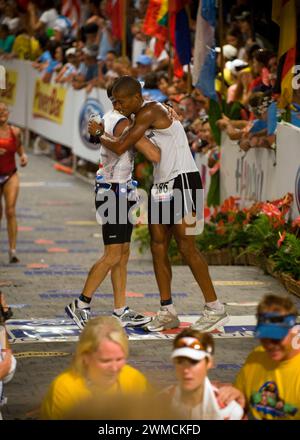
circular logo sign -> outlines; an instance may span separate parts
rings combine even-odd
[[[86,147],[92,150],[98,150],[100,145],[90,143],[89,140],[90,136],[87,129],[89,118],[91,114],[98,114],[102,117],[104,113],[103,108],[101,104],[98,100],[92,98],[88,98],[84,103],[80,111],[79,118],[79,129],[80,137],[82,141]]]
[[[297,173],[295,181],[295,198],[298,210],[300,213],[300,168],[299,166]]]

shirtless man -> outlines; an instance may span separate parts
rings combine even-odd
[[[161,152],[161,158],[159,163],[154,165],[154,182],[150,198],[150,221],[151,249],[155,274],[161,297],[161,306],[155,318],[143,327],[149,331],[158,331],[178,327],[180,323],[172,300],[171,289],[172,270],[168,257],[168,249],[171,237],[174,236],[181,254],[191,270],[204,296],[205,306],[193,328],[207,333],[229,321],[224,306],[217,298],[209,273],[207,264],[197,248],[195,241],[195,234],[190,234],[191,226],[190,218],[191,214],[195,217],[196,196],[202,188],[201,177],[191,154],[188,142],[183,127],[179,121],[173,118],[164,106],[155,101],[147,102],[143,100],[140,83],[135,78],[128,76],[123,76],[115,82],[112,92],[114,100],[123,115],[127,117],[134,115],[134,122],[122,136],[114,139],[105,135],[103,125],[90,121],[88,128],[89,132],[94,136],[99,129],[101,145],[121,155],[146,134],[159,148]],[[172,214],[168,225],[160,217],[158,222],[151,222],[151,214],[157,207],[161,210],[166,202]],[[182,192],[182,202],[179,214],[173,195],[174,190]],[[165,198],[160,198],[160,191],[163,186]]]
[[[128,218],[128,214],[135,201],[129,201],[129,194],[132,181],[132,173],[134,165],[134,148],[129,148],[122,154],[116,154],[101,146],[100,155],[101,159],[98,177],[100,178],[95,187],[96,197],[95,201],[97,212],[102,221],[102,235],[104,243],[104,254],[92,267],[89,273],[82,292],[80,296],[65,307],[65,312],[82,330],[90,317],[90,304],[94,293],[110,270],[114,296],[114,307],[113,316],[118,318],[122,326],[133,327],[143,325],[149,322],[151,318],[135,311],[126,306],[126,293],[127,265],[129,257],[131,237],[133,226]],[[108,135],[120,136],[130,123],[128,119],[118,111],[118,104],[112,101],[114,108],[103,116]],[[145,137],[136,143],[135,148],[144,154],[147,159],[157,163],[160,159],[160,150]],[[109,218],[109,213],[104,210],[106,206],[113,211],[113,218]],[[107,96],[112,100],[112,86],[107,89]],[[101,217],[101,209],[105,211]]]

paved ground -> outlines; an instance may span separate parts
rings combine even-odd
[[[0,260],[1,280],[11,281],[11,286],[2,288],[9,302],[14,308],[14,319],[49,318],[64,318],[64,305],[81,290],[88,270],[102,251],[100,228],[95,222],[92,186],[73,177],[55,171],[50,160],[42,156],[30,156],[30,162],[27,168],[21,171],[22,186],[18,204],[19,229],[18,254],[22,263],[12,266],[7,264],[7,243],[5,229],[1,230]],[[18,358],[18,368],[14,379],[5,389],[10,402],[2,412],[6,419],[24,419],[34,417],[28,412],[37,407],[51,380],[69,364],[76,342],[33,342],[14,343],[13,348]],[[212,278],[222,302],[238,303],[227,307],[231,315],[253,315],[256,307],[250,304],[256,302],[266,293],[286,294],[284,288],[275,280],[255,267],[215,267],[210,268]],[[130,363],[145,372],[154,384],[159,386],[171,383],[175,378],[169,358],[171,344],[169,340],[143,340],[131,341]],[[141,311],[156,311],[160,301],[149,255],[140,257],[134,249],[129,264],[128,289],[129,294],[128,303]],[[232,338],[216,338],[215,368],[211,373],[211,378],[229,381],[233,380],[244,359],[255,344],[252,338]],[[201,309],[202,298],[190,272],[185,266],[175,266],[173,272],[173,292],[179,314],[192,315]],[[110,313],[112,308],[112,292],[110,280],[103,283],[93,303],[95,313]],[[248,302],[247,306],[239,303]]]

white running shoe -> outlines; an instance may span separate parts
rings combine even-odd
[[[68,306],[65,307],[65,311],[67,315],[71,318],[80,329],[83,329],[90,318],[91,314],[90,307],[83,308],[79,308],[78,305],[78,301],[76,298],[75,300],[71,302]]]
[[[205,305],[204,309],[199,318],[190,328],[194,330],[197,330],[203,332],[209,332],[217,328],[222,326],[229,321],[229,317],[225,310],[222,312],[217,311],[206,306]]]
[[[123,313],[120,315],[113,313],[113,316],[117,318],[123,327],[134,327],[143,325],[149,323],[152,319],[151,317],[147,316],[133,310],[128,307],[126,307]]]
[[[152,332],[160,331],[168,329],[178,328],[180,326],[180,322],[177,315],[173,315],[166,307],[161,307],[154,319],[143,327],[146,330]]]

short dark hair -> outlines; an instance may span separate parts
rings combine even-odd
[[[258,315],[263,313],[270,312],[286,312],[283,314],[299,315],[296,307],[292,300],[289,297],[285,296],[284,297],[270,294],[265,296],[258,305],[257,310]]]
[[[114,84],[112,92],[115,93],[120,93],[120,92],[130,95],[128,96],[132,96],[136,94],[142,94],[142,90],[140,82],[135,78],[127,75],[119,77],[116,82]]]

